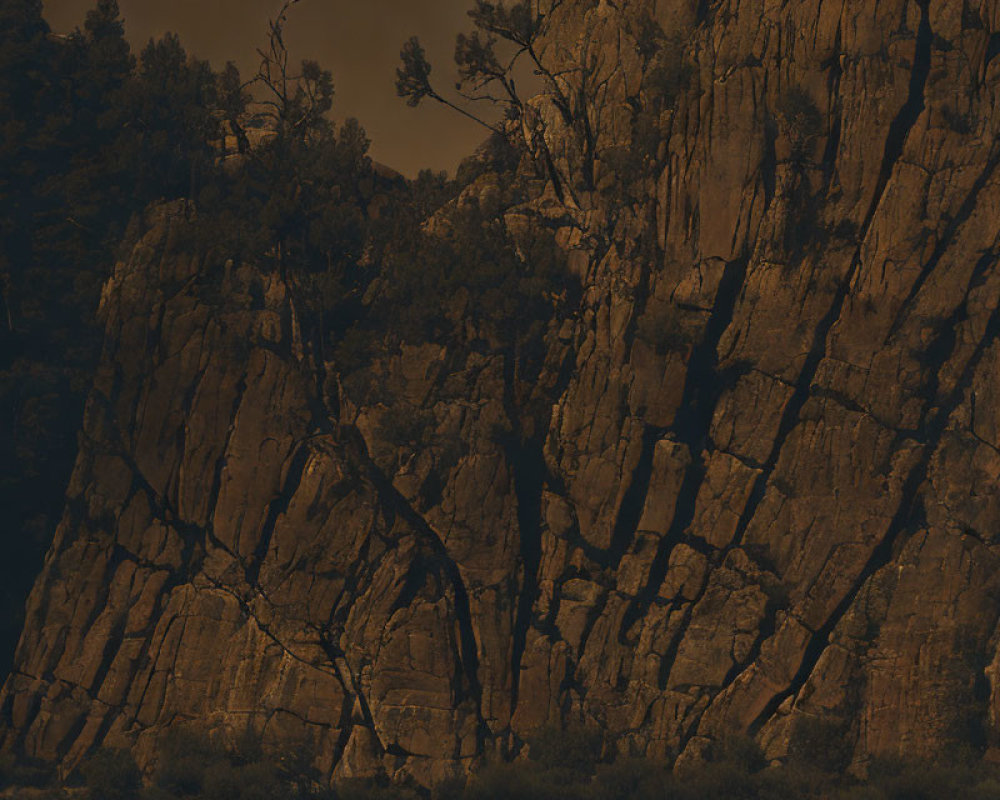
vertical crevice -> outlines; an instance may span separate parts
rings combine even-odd
[[[763,187],[765,200],[764,205],[764,212],[771,208],[777,189],[777,153],[776,149],[777,137],[777,128],[773,120],[769,118],[764,121],[763,132],[763,149],[760,167],[761,183]]]
[[[701,25],[707,22],[710,11],[709,0],[697,0],[696,13],[696,19],[698,24]]]
[[[245,575],[247,583],[252,587],[257,586],[261,567],[270,547],[270,543],[279,517],[286,512],[301,482],[312,451],[308,445],[303,444],[296,449],[290,461],[284,483],[278,495],[271,502],[250,563],[246,566]]]
[[[930,68],[933,34],[929,23],[928,0],[918,0],[921,12],[907,99],[890,125],[874,195],[859,234],[859,244],[847,274],[838,286],[829,309],[816,326],[811,347],[801,370],[792,395],[784,409],[771,450],[758,475],[737,524],[732,543],[726,548],[727,552],[739,546],[764,497],[787,438],[798,425],[802,410],[812,394],[812,382],[824,357],[829,333],[840,317],[855,275],[861,264],[860,244],[866,237],[909,133],[924,109],[924,91]],[[825,625],[823,630],[811,639],[801,670],[819,658],[829,633]],[[768,705],[751,728],[752,733],[757,730],[791,692],[781,692],[781,700]],[[732,684],[744,670],[756,660],[755,656],[731,670],[719,692]],[[766,638],[762,635],[770,629],[772,633],[776,622],[772,614],[766,617],[764,628],[753,645],[753,649],[758,655]],[[877,546],[866,569],[875,567],[884,550]],[[854,595],[853,591],[843,601],[845,611]],[[887,536],[890,548],[895,536]],[[858,589],[866,578],[858,577]]]
[[[521,664],[535,602],[538,595],[538,578],[542,549],[541,499],[546,471],[541,441],[532,439],[522,444],[512,442],[507,449],[508,462],[511,466],[516,497],[519,533],[520,563],[522,575],[513,628],[511,675],[512,686],[511,701],[511,712],[515,711],[518,701]]]
[[[695,500],[704,475],[704,447],[715,406],[720,392],[718,379],[712,381],[715,371],[715,348],[708,359],[703,351],[693,355],[684,394],[684,401],[675,426],[675,435],[692,448],[692,462],[684,479],[680,499],[670,531],[661,542],[647,584],[630,606],[624,618],[620,638],[625,641],[627,632],[648,606],[665,577],[670,554],[677,542],[681,541],[693,515]],[[839,317],[860,261],[860,247],[847,274],[840,284],[829,309],[816,327],[812,344],[791,398],[786,406],[770,454],[755,482],[749,499],[739,519],[732,544],[714,560],[720,562],[725,553],[738,546],[763,497],[786,438],[798,423],[800,413],[810,395],[811,384],[825,352],[828,333]],[[924,109],[924,90],[930,67],[930,52],[933,35],[929,24],[928,0],[919,0],[921,15],[907,100],[890,125],[873,200],[866,214],[859,241],[864,241],[908,134]],[[668,652],[675,655],[692,617],[697,598],[689,607]],[[664,658],[661,683],[665,681],[671,665],[669,658]],[[703,594],[710,570],[698,595]],[[703,345],[711,340],[707,335]]]
[[[126,617],[124,613],[117,617],[106,635],[100,661],[96,670],[92,684],[88,690],[91,695],[96,698],[107,677],[124,640]],[[93,626],[88,626],[87,631],[91,630]]]
[[[906,139],[925,107],[925,89],[931,66],[931,52],[933,37],[929,15],[929,0],[916,0],[921,12],[915,44],[914,59],[912,65],[907,99],[891,123],[887,135],[878,179],[871,204],[862,225],[862,240],[870,226],[895,167],[902,154]]]
[[[245,369],[241,374],[236,388],[235,395],[230,411],[229,417],[230,423],[228,427],[214,468],[212,483],[210,490],[206,512],[206,527],[213,528],[214,515],[221,489],[223,472],[227,462],[227,455],[232,437],[236,427],[239,410],[242,404],[247,388],[247,377]]]
[[[951,416],[959,407],[981,361],[992,345],[1000,336],[1000,308],[995,308],[990,316],[982,337],[964,369],[960,378],[944,402],[925,418],[916,438],[923,448],[920,458],[908,475],[902,487],[900,503],[882,538],[875,547],[866,563],[851,587],[823,624],[810,638],[797,671],[788,687],[775,695],[758,716],[751,727],[751,733],[759,730],[785,700],[798,694],[813,671],[829,641],[830,635],[851,607],[866,583],[891,561],[895,546],[900,534],[913,526],[915,520],[923,520],[921,489],[927,478],[931,461],[944,434]],[[964,304],[953,316],[952,326],[957,325],[964,315]],[[954,346],[958,339],[950,329],[941,335]],[[928,349],[934,349],[936,343],[932,343]]]
[[[801,412],[811,395],[812,382],[825,355],[828,335],[840,316],[854,277],[861,263],[860,243],[848,273],[839,284],[830,307],[815,328],[811,347],[800,372],[794,391],[785,408],[769,455],[755,482],[749,499],[739,519],[732,546],[738,546],[762,500],[787,438],[798,424]],[[924,108],[924,90],[930,67],[930,52],[933,35],[929,23],[928,0],[918,0],[922,14],[917,36],[916,49],[909,87],[908,99],[890,125],[875,193],[859,236],[859,243],[864,241],[910,130],[916,122]]]
[[[482,689],[478,674],[479,668],[478,652],[472,618],[468,592],[457,563],[451,558],[443,541],[422,516],[415,510],[370,457],[364,438],[355,427],[342,424],[337,431],[347,450],[360,464],[382,500],[386,511],[399,516],[420,536],[439,560],[440,567],[452,588],[455,618],[459,636],[459,650],[460,668],[465,679],[467,689],[476,707],[480,740],[484,734],[485,722],[482,716]]]
[[[950,220],[927,263],[923,266],[902,304],[898,315],[894,321],[886,337],[885,344],[893,340],[907,319],[921,290],[935,269],[959,230],[972,215],[981,192],[995,171],[999,161],[995,141],[991,145],[985,168],[977,178],[956,214]]]
[[[842,24],[838,23],[833,49],[833,56],[823,65],[829,72],[827,80],[827,92],[832,101],[829,111],[831,121],[822,159],[823,176],[823,189],[824,193],[828,190],[836,173],[837,157],[839,153],[842,134],[842,111],[840,99],[840,88],[843,75],[843,68],[841,64],[842,40]]]
[[[344,724],[345,715],[342,708],[341,722],[342,726],[339,739],[341,746],[334,762],[338,761],[343,753],[350,735],[353,709],[349,699],[356,700],[365,726],[371,730],[381,753],[385,753],[385,747],[379,736],[369,704],[347,662],[345,653],[327,634],[321,633],[319,643],[330,662],[334,673],[344,692],[347,724]]]
[[[716,296],[713,312],[700,343],[693,349],[689,363],[681,405],[670,431],[676,440],[687,446],[692,459],[683,477],[671,525],[659,544],[647,581],[630,603],[624,614],[619,632],[619,641],[626,643],[630,629],[645,613],[665,578],[671,553],[676,544],[685,540],[687,529],[694,517],[697,497],[705,472],[705,450],[709,448],[710,430],[716,407],[732,376],[718,369],[718,346],[735,313],[736,304],[745,280],[749,258],[745,256],[726,265]]]
[[[707,447],[712,418],[729,376],[718,371],[718,345],[733,319],[737,302],[745,281],[749,258],[745,255],[726,264],[716,294],[713,311],[700,342],[693,349],[690,356],[681,405],[671,429],[676,439],[687,446],[693,455]]]
[[[621,502],[613,529],[609,551],[609,566],[614,566],[618,564],[635,537],[646,501],[652,476],[655,447],[667,429],[645,424],[641,437],[640,454]]]

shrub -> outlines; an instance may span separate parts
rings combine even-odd
[[[637,321],[636,336],[652,348],[658,355],[662,356],[672,352],[682,352],[691,342],[691,338],[679,318],[676,309],[665,305],[656,305],[647,308]]]
[[[511,764],[497,764],[486,767],[475,776],[463,796],[463,800],[553,800],[578,800],[586,796],[586,786],[577,783],[582,776],[565,769],[546,769],[535,763],[516,762]]]
[[[100,748],[88,759],[81,770],[86,783],[88,800],[136,800],[141,788],[141,773],[130,752],[122,749]]]
[[[849,764],[853,753],[853,741],[849,736],[849,722],[838,718],[810,716],[803,715],[798,717],[793,729],[793,734],[789,754],[793,760],[801,764],[808,764],[833,774],[842,774]]]
[[[791,86],[780,98],[777,105],[776,114],[780,129],[788,137],[791,147],[793,162],[804,162],[816,140],[823,132],[823,117],[819,109],[808,92],[802,86]]]
[[[737,764],[722,762],[705,768],[677,783],[674,797],[678,800],[756,800],[757,796],[755,781],[752,775]]]
[[[13,786],[20,787],[33,787],[37,788],[47,786],[52,783],[55,777],[54,767],[50,763],[34,759],[16,759],[11,753],[2,753],[0,757],[0,789]]]
[[[611,764],[599,766],[592,789],[593,800],[662,800],[671,796],[670,789],[672,784],[671,775],[664,765],[647,759],[620,759]]]
[[[275,766],[264,762],[234,766],[228,763],[223,762],[209,766],[204,773],[204,790],[202,796],[205,800],[292,800],[294,795],[291,787],[282,780]]]
[[[396,447],[418,447],[424,442],[427,435],[432,429],[435,423],[434,416],[430,411],[418,407],[402,408],[397,407],[386,412],[380,418],[377,425],[376,434],[377,438]]]
[[[600,730],[582,725],[571,725],[564,729],[552,726],[544,728],[528,740],[529,748],[529,758],[543,769],[552,770],[568,770],[578,775],[593,775],[603,747],[603,735]]]
[[[671,39],[666,46],[661,49],[654,59],[645,76],[643,84],[651,100],[650,106],[656,111],[672,107],[676,102],[679,96],[689,89],[695,72],[692,64],[686,57],[684,42],[678,39]]]
[[[759,745],[753,738],[745,735],[733,735],[716,743],[712,752],[711,764],[732,766],[742,771],[751,773],[760,771],[766,766],[767,762]]]
[[[391,785],[384,776],[377,779],[350,779],[339,782],[336,787],[335,794],[336,800],[420,800],[421,795],[409,786]]]
[[[170,729],[161,742],[159,751],[160,761],[155,780],[156,785],[176,795],[198,795],[203,791],[206,771],[212,766],[219,764],[226,760],[226,753],[207,736],[199,732],[183,727]]]
[[[944,106],[941,111],[942,116],[947,126],[953,131],[960,134],[969,134],[972,130],[972,123],[969,114],[964,114],[948,106]]]
[[[431,800],[462,800],[467,783],[466,777],[456,776],[443,780],[432,787],[431,796]]]

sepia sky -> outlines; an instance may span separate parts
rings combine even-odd
[[[293,63],[310,57],[332,72],[336,89],[334,118],[357,116],[372,141],[371,155],[377,160],[411,176],[424,167],[453,171],[459,160],[473,151],[486,135],[483,128],[453,112],[426,102],[415,110],[395,95],[395,69],[401,44],[411,35],[419,36],[434,67],[435,83],[444,90],[455,83],[452,59],[455,35],[469,26],[466,14],[472,0],[300,0],[290,11],[285,35]],[[257,70],[255,48],[265,43],[268,19],[278,11],[283,0],[119,0],[128,38],[137,52],[149,39],[171,31],[178,33],[187,51],[221,68],[228,59],[236,62],[245,77]],[[82,24],[87,10],[95,5],[97,0],[44,0],[45,15],[54,31],[67,32]]]

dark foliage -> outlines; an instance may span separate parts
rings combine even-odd
[[[391,783],[385,776],[338,781],[331,789],[309,766],[310,748],[298,746],[283,752],[266,749],[249,729],[233,741],[213,738],[191,728],[175,728],[160,744],[157,768],[147,786],[140,786],[138,768],[127,750],[98,749],[80,769],[90,800],[439,800],[822,800],[949,800],[956,797],[984,800],[1000,800],[1000,770],[973,757],[935,760],[877,760],[871,764],[868,781],[857,781],[843,772],[842,748],[830,737],[844,736],[838,722],[820,725],[809,723],[797,726],[798,749],[784,765],[769,765],[753,740],[737,736],[711,747],[706,762],[688,765],[677,773],[657,761],[623,757],[603,763],[601,734],[588,728],[545,729],[532,738],[527,761],[488,763],[467,779],[456,776],[428,790],[409,783]],[[45,798],[64,800],[70,796],[55,784],[52,772],[37,764],[16,764],[8,757],[0,762],[0,787],[49,787]],[[831,759],[814,760],[801,748],[807,742],[818,747],[834,746],[839,752]]]
[[[693,344],[693,337],[686,329],[681,317],[682,312],[672,305],[661,303],[651,303],[637,321],[636,337],[645,343],[659,355],[670,353],[686,354]]]
[[[40,788],[52,785],[55,781],[56,777],[54,766],[50,763],[33,759],[17,759],[11,752],[0,754],[0,790],[16,787]]]
[[[422,45],[416,37],[411,37],[404,45],[401,51],[401,65],[397,70],[397,78],[396,87],[398,96],[404,98],[411,107],[417,106],[425,97],[434,95],[429,79],[431,68]]]
[[[134,68],[113,1],[104,1],[88,14],[84,30],[60,41],[50,36],[39,2],[11,2],[0,5],[0,107],[5,109],[0,129],[0,299],[0,507],[4,508],[7,548],[0,572],[0,672],[6,672],[22,620],[24,600],[55,526],[73,457],[84,393],[100,343],[92,318],[113,238],[120,234],[124,217],[115,190],[97,179],[117,135],[118,120],[106,111]]]
[[[380,356],[391,354],[401,346],[438,342],[459,352],[471,350],[503,355],[519,380],[530,381],[542,366],[545,336],[561,318],[572,312],[579,296],[579,282],[567,272],[564,254],[545,222],[522,207],[523,191],[512,171],[505,171],[463,191],[463,182],[475,183],[480,176],[516,162],[505,143],[494,141],[477,160],[464,165],[456,182],[427,172],[389,197],[377,220],[373,221],[368,245],[377,269],[361,276],[366,284],[364,302],[339,318],[355,320],[342,334],[330,326],[335,365],[364,394],[375,388],[356,374]]]
[[[551,727],[544,729],[529,739],[529,758],[543,769],[549,771],[567,770],[572,776],[585,776],[592,775],[602,755],[603,745],[603,735],[599,729],[580,725],[572,725],[564,729]]]
[[[141,773],[130,753],[125,750],[102,748],[93,754],[83,766],[81,771],[86,783],[88,800],[134,800],[141,790]]]
[[[791,86],[779,98],[776,110],[776,115],[779,128],[788,139],[791,149],[791,159],[796,164],[801,165],[809,159],[814,145],[824,132],[824,116],[807,90],[800,86]]]

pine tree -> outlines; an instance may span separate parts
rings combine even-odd
[[[3,296],[3,325],[7,337],[13,335],[20,315],[19,287],[22,268],[32,257],[30,220],[36,211],[32,189],[38,160],[32,157],[32,143],[41,129],[43,98],[51,86],[49,30],[41,15],[41,2],[37,0],[12,0],[0,5],[0,107],[4,112],[0,119],[0,208],[5,209],[0,221],[0,290]]]
[[[142,205],[162,197],[195,197],[199,179],[208,171],[215,156],[214,143],[221,136],[216,108],[216,79],[207,62],[189,58],[176,34],[168,33],[158,41],[150,40],[141,53],[137,74],[129,87],[125,108],[130,122],[118,146],[136,190],[135,204]]]

